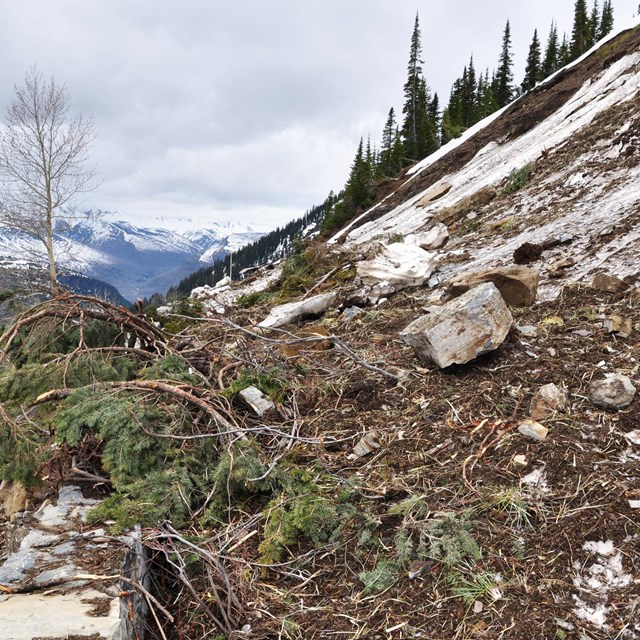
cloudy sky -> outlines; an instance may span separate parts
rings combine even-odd
[[[473,53],[477,69],[496,66],[505,21],[511,20],[517,80],[521,81],[526,53],[535,27],[544,43],[553,17],[563,32],[571,29],[574,0],[183,0],[0,0],[0,41],[4,58],[0,70],[0,111],[11,101],[13,86],[33,64],[67,86],[74,109],[94,116],[98,133],[92,150],[101,185],[82,202],[85,206],[120,211],[133,221],[154,216],[189,217],[204,223],[232,220],[274,226],[300,215],[313,204],[320,204],[330,189],[342,188],[360,136],[378,141],[389,108],[402,109],[402,91],[414,18],[419,10],[427,81],[446,101],[451,84]],[[638,0],[613,0],[617,26],[628,21],[638,9]]]

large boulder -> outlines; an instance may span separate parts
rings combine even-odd
[[[401,332],[400,337],[408,344],[414,348],[419,358],[443,368],[456,364],[464,364],[483,354],[496,349],[503,342],[509,331],[513,320],[510,312],[501,294],[493,283],[484,283],[472,289],[429,314],[416,319]]]
[[[464,272],[452,278],[448,284],[448,291],[454,297],[462,294],[474,287],[484,283],[491,282],[497,287],[508,306],[530,306],[535,302],[539,277],[538,271],[529,267],[515,266],[513,267],[505,267],[476,272]]]

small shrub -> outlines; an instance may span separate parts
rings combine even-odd
[[[518,191],[528,182],[532,173],[532,169],[531,165],[526,165],[518,169],[512,170],[507,179],[507,183],[502,190],[502,195],[509,195]]]
[[[397,564],[391,560],[384,558],[377,563],[375,568],[371,571],[363,571],[358,574],[358,577],[364,585],[365,592],[369,593],[383,591],[393,586],[397,581],[399,577],[399,568]]]
[[[248,308],[266,301],[272,298],[274,294],[264,291],[254,291],[238,296],[235,300],[236,305],[243,308]]]

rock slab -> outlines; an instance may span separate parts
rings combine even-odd
[[[476,272],[464,272],[454,277],[448,284],[448,291],[454,297],[462,294],[474,287],[487,282],[491,282],[497,287],[508,306],[530,306],[535,302],[539,277],[538,271],[529,267],[516,266],[499,268]]]
[[[631,380],[627,376],[617,373],[606,374],[605,379],[592,382],[589,387],[589,396],[592,402],[597,406],[608,409],[621,409],[630,405],[634,398],[636,389]]]
[[[484,283],[438,308],[433,313],[418,318],[405,328],[400,334],[401,339],[414,348],[418,357],[441,368],[469,362],[481,355],[497,349],[507,336],[513,320],[510,312],[500,293],[493,283]]]

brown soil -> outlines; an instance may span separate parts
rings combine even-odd
[[[238,552],[244,578],[238,581],[252,633],[242,638],[428,638],[434,640],[458,638],[514,639],[551,638],[638,638],[639,569],[640,514],[628,502],[640,498],[639,451],[624,435],[640,428],[638,401],[618,413],[598,409],[588,400],[588,384],[606,372],[619,371],[638,379],[640,304],[638,293],[607,294],[585,286],[566,289],[558,300],[514,311],[516,325],[536,327],[536,337],[526,337],[514,328],[501,348],[471,364],[439,370],[420,362],[396,336],[422,310],[424,292],[418,289],[396,296],[380,308],[350,321],[326,318],[325,325],[364,360],[391,371],[406,370],[409,376],[397,384],[354,363],[334,348],[285,360],[271,347],[254,340],[244,346],[263,366],[284,369],[300,413],[300,438],[319,438],[320,444],[298,444],[293,450],[300,464],[318,465],[355,498],[361,517],[346,519],[338,541],[315,550],[303,539],[291,549],[285,565],[272,567],[265,573],[257,564],[260,536],[255,536]],[[384,558],[393,562],[399,530],[412,531],[411,519],[392,514],[393,506],[410,497],[420,497],[429,519],[442,512],[467,515],[483,558],[462,568],[470,578],[480,575],[499,576],[500,597],[495,600],[483,592],[466,604],[450,585],[451,571],[434,561],[412,580],[404,568],[384,591],[366,590],[360,573],[374,570]],[[608,594],[608,628],[596,628],[574,614],[576,568],[594,560],[582,547],[586,541],[609,541],[622,553],[624,570],[637,580]],[[517,423],[527,417],[532,396],[539,387],[550,382],[567,387],[572,403],[569,411],[541,421],[550,429],[547,439],[539,444],[517,433]],[[632,318],[636,329],[629,338],[606,334],[602,319],[615,313]],[[375,432],[382,446],[368,456],[353,461],[347,456],[363,435]],[[544,469],[548,489],[527,488],[520,479],[539,467]],[[498,502],[498,496],[517,496],[524,510],[524,520]],[[236,322],[261,311],[251,309],[237,313]],[[182,637],[196,639],[202,630],[196,625]],[[555,619],[571,622],[574,631],[562,631]],[[283,431],[289,426],[283,411],[280,421]],[[363,528],[370,529],[366,542],[362,536]]]

